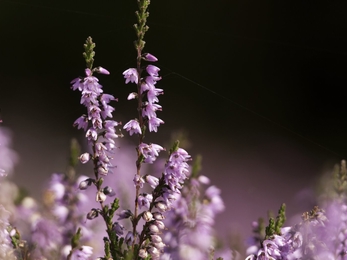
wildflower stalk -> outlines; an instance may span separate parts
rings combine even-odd
[[[138,0],[138,6],[139,10],[135,12],[137,19],[138,24],[134,24],[135,32],[136,30],[137,39],[134,43],[137,54],[137,68],[136,66],[137,73],[137,77],[141,79],[142,70],[141,66],[142,56],[142,52],[145,45],[144,37],[146,32],[149,28],[146,24],[147,19],[149,15],[147,9],[150,3],[150,0]],[[137,87],[138,107],[137,106],[139,122],[141,133],[139,136],[139,145],[142,143],[145,136],[146,127],[144,123],[144,119],[142,113],[143,101],[142,99],[141,86],[142,83],[140,79],[137,83]],[[140,187],[138,184],[136,187],[135,205],[133,223],[133,233],[134,237],[133,244],[134,247],[137,236],[136,230],[138,222],[138,212],[139,204],[138,199],[140,192]],[[141,175],[141,167],[143,160],[142,154],[138,148],[137,151],[137,157],[136,166],[137,170],[136,174],[139,178]]]
[[[122,123],[107,119],[112,117],[113,107],[107,104],[111,101],[116,99],[111,95],[103,93],[102,86],[98,83],[98,79],[92,75],[94,72],[108,75],[109,73],[106,69],[99,67],[93,68],[94,58],[95,54],[94,50],[95,46],[91,37],[88,37],[84,46],[85,52],[83,53],[86,63],[86,78],[78,78],[72,81],[72,90],[80,90],[82,94],[81,103],[87,108],[88,114],[82,116],[74,122],[74,127],[83,128],[86,132],[86,136],[92,149],[92,154],[86,153],[79,156],[81,163],[87,163],[91,159],[94,166],[93,170],[95,179],[88,178],[80,183],[80,189],[87,189],[92,183],[96,188],[96,201],[99,202],[100,209],[93,209],[88,213],[87,218],[92,219],[100,215],[102,216],[106,225],[106,231],[109,238],[104,238],[105,248],[105,255],[106,259],[112,258],[117,259],[123,255],[121,251],[121,243],[113,229],[113,217],[116,211],[119,207],[117,198],[109,205],[104,203],[108,195],[110,196],[109,187],[103,187],[104,180],[102,176],[106,176],[111,170],[112,166],[110,162],[112,158],[109,154],[115,147],[114,139],[123,135],[116,133],[115,127]],[[99,140],[102,136],[103,140]]]

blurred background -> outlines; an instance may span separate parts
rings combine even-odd
[[[157,134],[147,134],[147,142],[167,144],[173,132],[184,131],[191,143],[190,151],[193,156],[203,155],[203,174],[209,177],[214,184],[220,188],[227,208],[217,219],[216,229],[224,237],[230,232],[239,233],[245,238],[251,234],[250,222],[261,216],[266,217],[268,210],[277,211],[283,201],[287,204],[289,217],[299,214],[313,207],[312,188],[320,175],[332,170],[334,164],[347,157],[346,142],[347,134],[346,79],[347,2],[339,1],[261,1],[239,0],[191,1],[184,0],[166,1],[151,2],[145,51],[158,56],[163,79],[158,85],[166,93],[159,98],[164,110],[157,115],[165,121]],[[134,91],[134,85],[125,85],[122,71],[135,66],[136,54],[133,47],[136,0],[74,1],[0,0],[0,106],[3,125],[12,131],[13,145],[21,158],[11,178],[37,198],[51,173],[66,171],[70,139],[76,136],[83,145],[83,132],[73,129],[72,124],[85,110],[79,103],[80,94],[70,89],[70,80],[84,75],[83,44],[88,36],[92,36],[96,46],[95,66],[102,66],[110,71],[111,75],[98,77],[105,91],[119,98],[114,118],[125,123],[136,116],[135,104],[126,100],[128,93]],[[125,136],[132,146],[136,139]]]

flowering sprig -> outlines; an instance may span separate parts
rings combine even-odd
[[[141,167],[142,163],[153,163],[159,155],[160,151],[165,149],[158,144],[147,144],[143,142],[147,128],[151,132],[157,132],[159,125],[165,122],[157,117],[156,112],[163,108],[158,104],[159,101],[158,96],[164,93],[162,89],[156,88],[156,83],[161,79],[158,74],[161,69],[151,64],[142,67],[142,61],[151,62],[156,62],[157,58],[153,55],[148,53],[142,53],[145,45],[144,37],[149,28],[146,24],[149,13],[146,11],[151,1],[147,0],[138,0],[138,11],[136,11],[137,22],[134,26],[136,32],[137,38],[134,44],[137,54],[136,68],[129,68],[123,72],[124,78],[126,79],[125,83],[135,83],[137,86],[137,91],[133,92],[128,95],[128,100],[137,99],[138,118],[131,120],[124,125],[124,129],[129,132],[129,135],[138,134],[139,140],[137,150],[137,159],[136,163],[137,171],[134,178],[134,183],[136,190],[135,206],[134,213],[132,217],[133,233],[133,248],[138,238],[137,235],[137,227],[139,219],[144,213],[139,214],[139,210],[143,207],[151,210],[157,197],[155,191],[151,194],[140,194],[140,190],[143,186],[143,178],[141,175]],[[158,254],[152,248],[149,253],[154,257]],[[152,182],[151,186],[154,187],[153,182],[159,182],[150,177],[146,178]],[[140,238],[139,245],[143,242],[144,236],[142,231]],[[140,257],[144,258],[144,252],[142,249]],[[148,227],[145,224],[143,231]],[[163,205],[158,202],[157,205]]]
[[[189,177],[184,183],[184,187],[176,200],[173,204],[174,209],[168,213],[165,221],[166,229],[164,233],[163,241],[168,245],[165,249],[163,259],[175,259],[179,260],[198,259],[213,259],[215,240],[213,232],[213,227],[215,216],[223,211],[225,207],[223,201],[220,196],[220,190],[214,186],[209,186],[210,182],[209,178],[199,174],[200,163],[198,158],[194,164],[192,172]],[[206,190],[203,186],[207,186]]]
[[[91,160],[94,165],[94,178],[87,178],[80,183],[79,188],[83,191],[93,184],[96,188],[96,200],[99,204],[101,208],[93,208],[87,215],[87,219],[93,219],[101,215],[106,225],[106,231],[109,237],[104,239],[105,247],[105,258],[108,259],[112,256],[115,260],[119,255],[124,256],[120,249],[123,242],[119,240],[114,231],[114,226],[113,217],[118,207],[118,200],[116,197],[110,205],[104,203],[108,196],[114,196],[111,186],[103,186],[103,177],[109,174],[113,167],[111,162],[113,150],[116,148],[115,139],[123,135],[116,133],[116,127],[122,123],[112,120],[112,112],[115,110],[109,103],[117,100],[112,95],[104,93],[98,79],[92,73],[109,74],[107,70],[101,67],[93,68],[95,43],[93,43],[92,38],[88,37],[84,46],[85,51],[83,55],[86,61],[87,68],[85,69],[86,77],[82,78],[78,78],[72,81],[72,89],[80,91],[82,95],[80,103],[84,105],[87,110],[87,114],[83,115],[76,120],[74,124],[78,129],[82,128],[86,133],[85,135],[92,149],[92,153],[86,152],[79,156],[81,163],[86,163]]]

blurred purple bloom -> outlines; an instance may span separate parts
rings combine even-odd
[[[5,129],[2,126],[0,129],[0,177],[5,176],[9,173],[13,171],[15,163],[18,161],[18,157],[16,153],[10,148],[11,144],[11,139],[10,132]]]

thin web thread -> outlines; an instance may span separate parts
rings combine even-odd
[[[166,76],[171,75],[175,75],[211,93],[229,102],[250,113],[281,128],[291,133],[296,136],[297,136],[310,143],[315,145],[324,150],[341,158],[342,160],[343,156],[325,146],[324,146],[317,142],[281,124],[255,111],[219,93],[183,75],[172,70],[161,64],[159,65],[169,71],[171,72],[165,75]]]
[[[341,158],[344,158],[340,154],[301,134],[259,113],[209,88],[201,84],[194,80],[172,70],[165,66],[159,65],[171,72],[164,76],[175,75],[221,98],[258,117],[275,125],[280,128],[281,128],[322,149]],[[310,46],[304,46],[296,44],[286,42],[263,39],[243,36],[235,35],[228,33],[205,30],[189,28],[179,28],[176,26],[163,24],[154,22],[150,22],[149,25],[161,26],[174,28],[182,30],[188,30],[197,32],[201,33],[232,37],[237,38],[253,41],[264,42],[270,44],[285,45],[283,46],[298,48],[307,49],[335,54],[339,54],[346,55],[347,53],[333,51],[328,49],[318,48],[314,48]],[[53,10],[57,11],[73,13],[83,15],[102,17],[126,21],[132,21],[129,19],[118,19],[114,17],[109,15],[86,12],[42,5],[33,4],[29,3],[25,3],[17,1],[0,0],[0,2],[4,2],[14,4],[29,6],[40,8]],[[99,34],[111,33],[114,31],[109,29],[107,32],[102,32]]]

